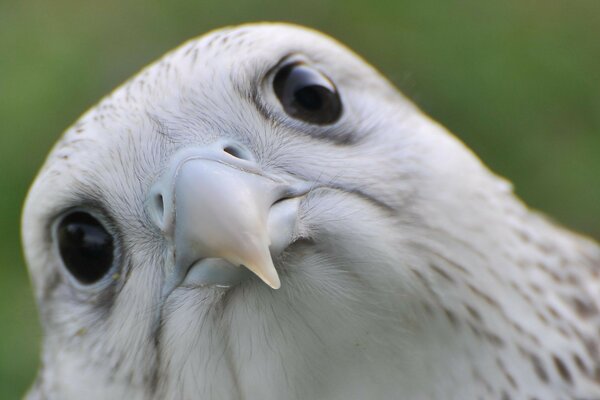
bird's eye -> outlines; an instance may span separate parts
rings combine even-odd
[[[315,124],[324,125],[333,123],[340,118],[342,111],[342,105],[339,95],[335,86],[328,78],[318,71],[303,63],[292,63],[282,67],[276,74],[273,81],[273,88],[286,113],[296,119]]]
[[[91,284],[98,281],[107,274],[113,264],[114,252],[113,238],[99,221],[87,212],[76,211],[64,216],[57,226],[56,234],[60,255],[67,270],[82,284]]]

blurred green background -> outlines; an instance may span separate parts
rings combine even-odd
[[[492,169],[514,181],[517,192],[530,204],[565,224],[600,239],[600,0],[567,0],[541,1],[522,0],[486,1],[395,0],[376,2],[352,0],[307,0],[288,3],[276,0],[258,0],[233,3],[221,0],[195,1],[160,1],[0,0],[0,236],[0,399],[19,398],[34,377],[41,334],[19,245],[20,206],[30,183],[50,147],[63,130],[98,99],[150,61],[185,40],[221,25],[263,20],[283,20],[309,25],[335,36],[369,60],[436,119],[446,125],[478,153]]]

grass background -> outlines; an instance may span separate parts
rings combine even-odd
[[[34,377],[41,333],[19,245],[20,206],[30,183],[50,147],[63,130],[98,99],[150,61],[186,39],[223,25],[262,20],[283,20],[309,25],[335,36],[369,60],[436,119],[446,125],[479,154],[492,169],[514,181],[517,192],[532,206],[542,210],[567,225],[600,239],[600,0],[507,0],[496,2],[473,0],[398,0],[365,2],[356,0],[307,0],[301,1],[255,0],[235,3],[221,0],[189,1],[160,1],[0,0],[0,238],[0,399],[19,398]]]

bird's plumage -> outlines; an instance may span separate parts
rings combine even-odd
[[[465,146],[406,99],[376,71],[344,46],[312,30],[283,24],[257,24],[219,30],[181,45],[109,95],[71,126],[51,152],[30,191],[23,215],[23,241],[45,334],[40,371],[29,395],[32,399],[485,399],[600,399],[600,247],[593,241],[569,232],[528,209],[512,192],[511,184],[491,173]],[[160,177],[164,176],[174,155],[186,148],[204,148],[227,138],[246,148],[261,171],[284,181],[309,183],[311,190],[300,199],[293,243],[273,258],[282,286],[276,291],[253,276],[232,287],[179,285],[165,298],[162,288],[173,267],[173,245],[148,215],[147,196]],[[115,262],[107,277],[92,285],[82,285],[64,268],[56,243],[56,221],[69,210],[87,210],[102,222],[115,240]],[[343,108],[340,119],[330,124],[309,123],[287,115],[272,87],[272,76],[283,61],[307,64],[324,74],[336,86]]]

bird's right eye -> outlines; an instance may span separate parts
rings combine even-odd
[[[293,118],[313,124],[324,125],[335,123],[340,117],[342,113],[342,105],[339,94],[334,84],[324,74],[312,67],[303,63],[292,63],[282,67],[275,75],[273,81],[273,89],[283,108],[287,114]]]
[[[56,232],[59,252],[64,265],[70,274],[81,283],[87,285],[97,282],[111,270],[114,258],[114,244],[112,236],[98,219],[85,211],[74,211],[64,216],[58,224]]]

